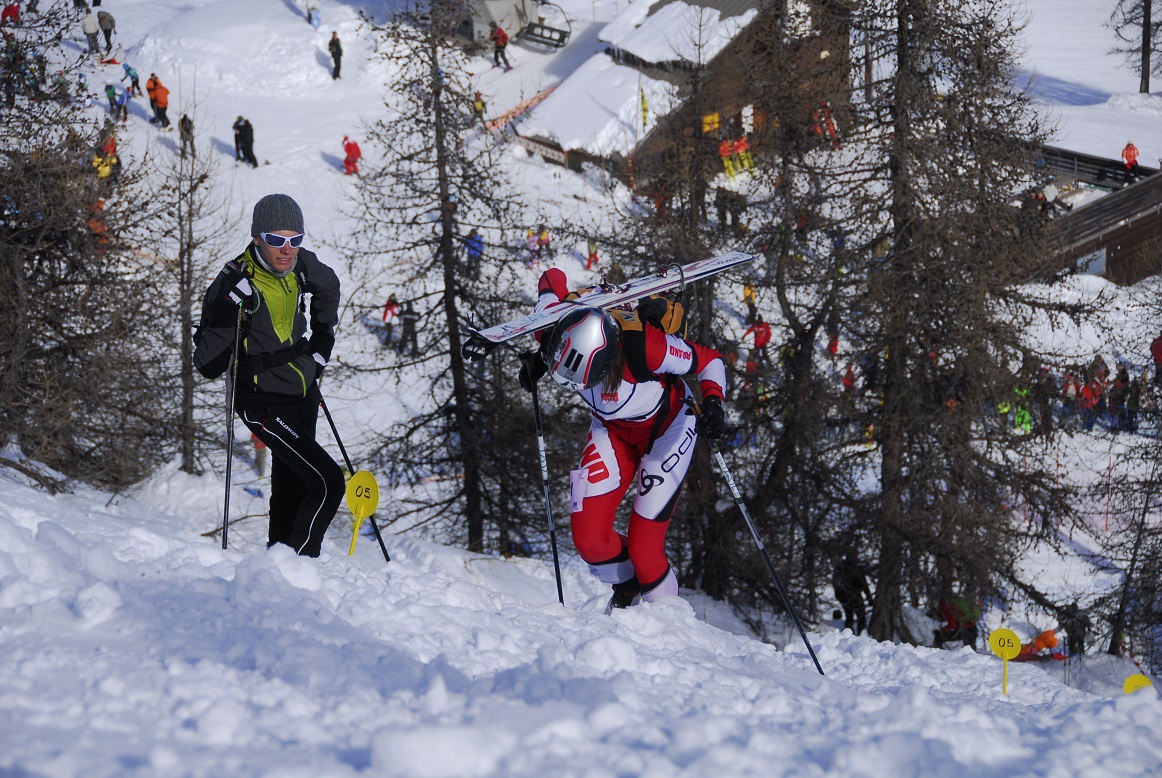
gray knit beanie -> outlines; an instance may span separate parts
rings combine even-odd
[[[260,199],[255,205],[253,211],[251,234],[256,237],[261,233],[268,233],[284,230],[300,233],[305,232],[303,213],[298,205],[290,196],[283,194],[270,194]]]

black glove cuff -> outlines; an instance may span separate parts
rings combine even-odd
[[[522,365],[518,375],[518,379],[521,386],[526,392],[532,392],[535,384],[544,376],[548,369],[546,362],[540,353],[531,351],[520,354]]]

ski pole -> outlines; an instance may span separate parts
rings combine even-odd
[[[355,470],[340,437],[335,424],[324,399],[323,398],[320,390],[320,403],[348,469],[351,474],[355,474]],[[390,557],[384,542],[379,528],[373,514],[367,517],[370,522],[379,545],[384,556],[386,562],[390,563]]]
[[[243,312],[243,307],[240,303],[238,308],[231,366],[227,413],[228,417],[227,457],[225,477],[225,488],[222,533],[222,549],[227,550],[231,482],[232,474],[232,456],[234,441],[234,408],[238,362],[238,355],[240,347]]]
[[[555,532],[555,519],[553,513],[546,452],[537,388],[537,383],[534,378],[531,382],[531,390],[537,439],[544,498],[555,574],[557,591],[560,604],[564,605],[563,592],[558,551]],[[531,379],[533,372],[533,352],[525,352],[519,357],[528,367]]]
[[[796,611],[790,600],[772,561],[746,507],[740,492],[716,441],[708,441],[715,459],[722,472],[735,501],[773,578],[776,587],[785,606],[790,614],[807,649],[820,675],[825,674],[809,641]],[[686,398],[685,402],[694,410],[695,415],[700,415],[700,410],[692,398]]]

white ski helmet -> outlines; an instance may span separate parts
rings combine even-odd
[[[549,356],[549,371],[554,381],[567,388],[577,391],[593,388],[603,381],[613,367],[619,348],[620,329],[613,316],[598,307],[580,307],[565,315],[556,325],[547,352]]]

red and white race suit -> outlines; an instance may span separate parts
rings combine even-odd
[[[661,328],[647,322],[639,330],[623,329],[620,344],[626,365],[623,380],[612,392],[601,385],[578,393],[592,411],[591,426],[578,469],[571,472],[571,528],[574,545],[599,579],[610,584],[625,583],[636,575],[645,601],[678,593],[678,584],[665,555],[665,535],[693,454],[696,440],[695,420],[681,400],[692,393],[680,376],[696,374],[703,397],[724,398],[725,366],[717,351],[665,333]],[[568,293],[563,271],[552,269],[542,275],[537,311],[559,305]],[[617,509],[632,484],[636,490],[626,534],[614,531]]]

